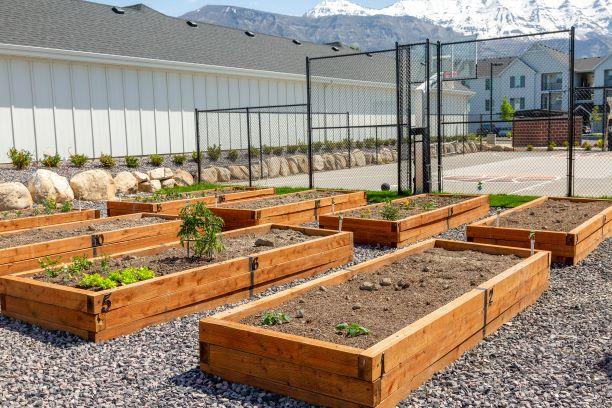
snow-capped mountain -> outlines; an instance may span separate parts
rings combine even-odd
[[[336,15],[365,15],[410,16],[429,20],[435,23],[466,34],[476,34],[487,37],[559,30],[577,26],[577,38],[588,38],[591,33],[612,37],[612,0],[443,0],[402,0],[382,9],[367,8],[346,0],[325,0],[306,13],[306,17],[315,18]]]

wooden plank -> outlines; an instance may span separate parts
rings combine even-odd
[[[100,217],[100,213],[99,210],[77,210],[64,213],[26,217],[4,220],[0,221],[0,233],[7,232],[14,232],[27,229],[72,222],[95,219]]]
[[[18,298],[31,300],[84,312],[88,311],[88,304],[89,296],[92,292],[86,291],[81,289],[47,283],[30,279],[25,277],[15,276],[7,276],[0,279],[0,294],[12,296]]]
[[[33,317],[29,315],[21,315],[17,313],[2,310],[2,315],[21,321],[41,327],[50,330],[55,331],[59,331],[68,332],[73,334],[87,341],[90,337],[90,332],[85,330],[69,326],[63,325],[59,323]]]

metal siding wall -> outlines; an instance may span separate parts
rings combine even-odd
[[[183,152],[189,152],[195,150],[196,146],[195,139],[195,125],[194,118],[195,104],[194,100],[196,91],[195,80],[193,74],[181,74],[181,81],[182,105],[182,124],[184,147]]]
[[[92,106],[92,126],[95,156],[98,157],[102,154],[112,154],[110,134],[110,129],[108,103],[108,97],[106,81],[106,71],[104,66],[93,66],[90,70],[90,87]]]
[[[57,152],[64,158],[68,156],[70,151],[74,151],[76,147],[74,129],[72,90],[70,68],[69,64],[54,62],[52,64],[53,92],[53,97],[55,109],[55,116],[57,147]],[[47,150],[39,149],[39,156],[44,153],[51,154],[55,154],[55,149],[51,150]]]
[[[76,145],[71,153],[76,153],[83,154],[89,157],[94,157],[94,142],[92,132],[92,122],[91,99],[89,84],[89,66],[75,64],[71,66],[72,99],[73,103],[74,126],[76,138]],[[41,145],[40,140],[40,132],[36,132],[39,136],[39,145]],[[40,107],[37,106],[37,112]]]
[[[9,64],[7,59],[0,59],[0,163],[8,161],[6,153],[13,145],[13,132],[11,106],[12,104],[10,92]]]
[[[151,71],[138,71],[138,77],[140,108],[140,122],[142,138],[142,154],[149,155],[157,152],[157,137],[154,88],[154,73]]]
[[[109,109],[111,134],[112,152],[113,156],[124,156],[128,154],[127,147],[126,133],[125,110],[124,94],[123,73],[121,69],[112,67],[107,67],[107,86],[109,98]]]
[[[179,75],[174,73],[168,73],[168,99],[169,113],[170,135],[170,153],[178,153],[184,151],[182,112],[181,87],[181,80]]]
[[[32,65],[33,90],[35,111],[34,110],[36,129],[37,143],[42,157],[42,152],[50,152],[55,153],[56,149],[54,101],[51,68],[48,62],[33,62]],[[0,151],[0,156],[3,152],[4,151]]]
[[[154,76],[155,113],[157,141],[157,153],[168,152],[170,151],[170,136],[169,121],[168,98],[168,92],[165,72],[155,71]]]
[[[12,60],[9,65],[9,73],[11,81],[11,94],[12,104],[13,126],[15,134],[15,144],[17,149],[26,149],[35,152],[36,148],[35,138],[34,121],[32,107],[33,100],[31,91],[30,68],[28,61],[18,60]]]

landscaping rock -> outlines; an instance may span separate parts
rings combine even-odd
[[[174,177],[173,177],[177,185],[182,186],[190,186],[194,184],[194,179],[192,175],[188,172],[182,169],[178,169],[174,171]]]
[[[279,160],[280,160],[280,164],[279,175],[282,176],[290,176],[292,173],[289,166],[287,159],[283,157],[280,157]]]
[[[74,200],[75,196],[73,189],[67,179],[51,171],[39,168],[28,182],[28,189],[32,197],[33,201],[38,202],[48,199],[52,199],[59,203],[68,202]]]
[[[471,152],[475,153],[479,151],[478,147],[474,141],[469,141],[468,144]]]
[[[176,183],[175,179],[171,178],[171,179],[162,180],[161,182],[161,186],[164,188],[173,188],[176,184]]]
[[[364,154],[366,161],[366,165],[371,165],[375,160],[375,156],[374,154],[369,152],[365,152]]]
[[[274,242],[271,241],[263,238],[259,238],[255,241],[254,246],[257,247],[273,247],[275,246]]]
[[[304,314],[303,310],[299,309],[298,309],[295,315],[295,318],[302,319],[300,318],[304,318]]]
[[[81,172],[75,175],[70,181],[70,185],[74,191],[74,195],[77,199],[89,201],[95,201],[110,200],[115,198],[116,190],[116,185],[114,180],[110,173],[104,170],[98,169]]]
[[[362,308],[362,305],[358,303],[357,303],[352,306],[352,310],[358,310]]]
[[[268,172],[267,165],[264,163],[261,163],[257,164],[253,164],[251,168],[252,176],[255,179],[267,178],[268,176]]]
[[[292,157],[292,158],[296,163],[299,169],[300,174],[301,173],[308,173],[308,168],[309,170],[308,163],[308,159],[306,155],[297,155]]]
[[[386,287],[387,286],[391,286],[392,284],[392,280],[389,278],[384,278],[380,280],[380,286]]]
[[[213,167],[217,174],[216,176],[217,178],[217,182],[229,182],[231,179],[231,175],[230,171],[226,168],[222,167]]]
[[[298,174],[301,172],[300,171],[299,167],[295,158],[295,156],[291,157],[289,157],[288,156],[287,161],[291,174]]]
[[[114,179],[116,187],[116,192],[122,194],[130,194],[138,192],[138,186],[139,182],[137,178],[131,173],[127,171],[124,171],[117,174]]]
[[[359,288],[360,290],[369,291],[374,291],[374,285],[372,282],[366,281],[362,283]]]
[[[133,171],[132,174],[137,180],[139,183],[144,182],[146,182],[150,180],[148,174],[137,171]]]
[[[328,171],[331,170],[335,170],[336,168],[336,162],[335,157],[331,154],[327,153],[322,155],[322,157],[324,161],[324,170]]]
[[[314,171],[321,171],[325,170],[325,161],[321,155],[313,155],[312,165]]]
[[[344,154],[336,153],[332,156],[334,156],[335,164],[335,168],[338,169],[343,169],[348,167],[348,162],[347,157],[344,156]]]
[[[357,167],[362,167],[366,165],[367,163],[365,154],[360,150],[356,150],[352,152],[352,166]]]
[[[12,182],[0,184],[0,211],[13,210],[19,210],[26,209],[32,206],[33,202],[30,192],[22,183]]]
[[[151,180],[164,180],[168,179],[173,178],[174,174],[173,170],[169,168],[164,167],[160,167],[160,168],[153,169],[148,172],[148,175]]]
[[[241,180],[248,180],[249,176],[248,172],[248,168],[244,166],[231,165],[227,168],[229,171],[232,179]]]
[[[155,192],[161,189],[162,188],[161,181],[157,180],[151,180],[148,182],[140,183],[138,188],[140,192],[151,193]]]
[[[279,176],[281,167],[281,161],[279,157],[269,157],[264,160],[264,162],[267,168],[268,172],[268,177],[274,178]]]
[[[213,167],[208,167],[210,168],[203,169],[201,173],[201,178],[202,182],[212,184],[217,183],[218,179],[217,172],[215,168]]]

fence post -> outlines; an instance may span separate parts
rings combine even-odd
[[[306,57],[306,75],[307,97],[307,127],[308,149],[309,180],[309,187],[310,189],[314,188],[313,160],[312,141],[312,134],[311,111],[311,86],[310,65],[310,61],[309,57]]]
[[[351,150],[351,137],[350,118],[350,112],[346,112],[347,126],[347,130],[348,150],[349,155],[348,158],[348,167],[350,168],[352,167]]]
[[[602,140],[605,144],[605,136],[607,133],[608,145],[608,151],[612,151],[612,132],[608,132],[608,119],[607,98],[608,88],[604,86],[603,90],[602,101],[603,109],[602,122]]]
[[[262,127],[261,116],[261,112],[258,111],[258,129],[259,145],[259,149],[260,171],[260,179],[264,178],[263,173],[263,155],[262,134]]]
[[[397,155],[398,159],[397,168],[397,173],[398,195],[403,192],[401,176],[401,165],[402,159],[401,155],[402,137],[402,108],[401,110],[402,102],[400,75],[400,62],[399,43],[395,42],[396,74],[396,105],[397,139]],[[378,127],[376,127],[376,136]],[[377,161],[378,163],[378,156]]]
[[[571,197],[574,193],[574,145],[575,135],[574,112],[574,80],[575,42],[574,44],[575,36],[575,27],[572,26],[570,31],[569,56],[569,76],[568,99],[568,119],[569,143],[568,150],[567,195]]]
[[[195,124],[196,142],[197,156],[196,154],[197,166],[197,176],[198,184],[202,183],[201,182],[201,150],[200,146],[199,123],[199,115],[197,107],[195,110]]]
[[[426,102],[427,106],[426,123],[426,131],[422,138],[422,144],[421,151],[422,149],[423,192],[428,193],[431,191],[430,184],[431,177],[430,176],[431,165],[430,150],[431,120],[430,81],[431,50],[430,49],[430,40],[426,39],[426,82]]]
[[[439,40],[437,43],[437,142],[438,180],[438,192],[442,192],[443,188],[442,184],[443,180],[442,169],[443,162],[442,161],[442,88],[443,84],[441,58],[441,43]],[[465,153],[465,142],[462,149]]]
[[[248,154],[247,152],[248,160],[248,165],[249,183],[249,187],[252,187],[252,165],[251,167],[252,161],[250,152],[251,144],[251,136],[250,115],[250,111],[248,107],[246,109],[246,118],[247,132],[247,136]]]

